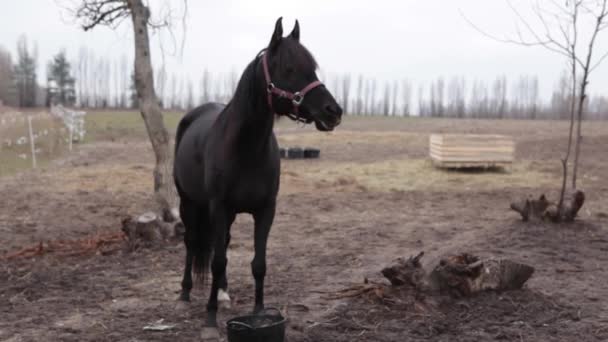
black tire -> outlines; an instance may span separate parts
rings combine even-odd
[[[319,158],[320,154],[320,150],[315,148],[305,148],[303,154],[305,156],[303,157],[308,159]]]
[[[298,147],[292,147],[287,150],[287,157],[290,159],[302,159],[304,156],[304,152],[302,148]]]

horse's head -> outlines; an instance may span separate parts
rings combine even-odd
[[[300,43],[300,34],[299,25],[297,21],[293,30],[287,37],[283,37],[282,19],[279,18],[276,23],[274,32],[268,47],[262,57],[269,104],[278,115],[285,115],[295,120],[309,123],[314,122],[318,130],[325,131],[332,131],[341,121],[342,109],[333,96],[318,79],[316,74],[317,64],[310,52]]]

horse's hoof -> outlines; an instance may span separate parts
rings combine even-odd
[[[202,331],[201,332],[201,341],[206,342],[220,342],[220,336],[219,331],[217,327],[203,327]]]
[[[219,306],[222,308],[226,309],[230,309],[231,307],[231,299],[228,293],[222,289],[219,289],[218,294],[218,298]]]
[[[184,311],[189,309],[190,305],[189,306],[189,301],[184,301],[180,299],[180,300],[177,301],[175,305],[175,310],[178,311]]]

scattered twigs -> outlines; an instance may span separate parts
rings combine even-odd
[[[10,260],[22,258],[30,258],[44,255],[50,253],[61,256],[76,256],[94,253],[100,250],[107,252],[109,246],[114,246],[119,244],[125,240],[125,235],[121,232],[114,232],[112,233],[98,234],[80,239],[68,240],[59,240],[46,242],[40,242],[32,246],[26,247],[14,252],[9,252],[0,258],[2,260]]]

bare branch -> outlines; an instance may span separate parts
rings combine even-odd
[[[468,24],[481,34],[495,41],[505,43],[528,47],[541,46],[548,50],[568,58],[571,58],[572,52],[570,45],[565,45],[554,39],[548,29],[548,25],[542,13],[535,11],[536,15],[540,18],[545,28],[545,34],[546,38],[542,38],[534,30],[519,11],[514,7],[510,0],[505,0],[518,19],[516,26],[516,31],[517,39],[507,38],[501,38],[490,34],[480,28],[467,18],[459,8],[459,13]],[[532,39],[526,39],[521,31],[518,24],[520,22],[523,24],[526,30],[532,37]]]
[[[114,27],[121,23],[123,19],[129,17],[130,13],[128,3],[124,0],[84,0],[80,6],[76,9],[74,14],[77,19],[82,21],[82,28],[87,31],[99,25]]]
[[[607,57],[608,59],[608,51],[606,51],[598,60],[598,61],[593,64],[590,68],[589,71],[591,72],[595,70]]]

